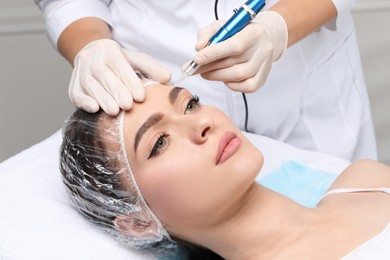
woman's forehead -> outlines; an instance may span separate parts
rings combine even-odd
[[[151,95],[156,94],[157,96],[159,92],[160,94],[165,92],[169,92],[173,87],[173,86],[166,85],[158,83],[153,83],[155,84],[151,84],[144,87],[145,89],[146,94],[150,94]]]
[[[163,103],[167,101],[172,105],[174,104],[180,92],[190,93],[185,89],[180,87],[174,86],[163,85],[158,83],[151,85],[145,87],[145,99],[144,101],[139,103],[135,103],[134,106],[138,109],[143,109],[142,107],[152,106],[154,108],[159,108]]]

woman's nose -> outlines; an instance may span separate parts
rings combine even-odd
[[[190,128],[190,136],[191,140],[198,144],[204,143],[207,139],[209,135],[214,129],[215,125],[212,116],[206,113],[196,115],[192,116],[191,115],[188,119],[190,120],[189,124]]]

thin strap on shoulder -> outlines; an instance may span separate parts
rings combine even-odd
[[[320,202],[327,196],[332,194],[343,193],[347,193],[366,192],[382,192],[386,193],[390,195],[390,188],[380,187],[376,188],[340,188],[329,191],[323,195],[319,201]]]

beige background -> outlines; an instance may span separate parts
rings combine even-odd
[[[67,86],[71,71],[71,67],[52,47],[46,37],[40,12],[32,0],[1,0],[0,5],[0,162],[17,153],[43,140],[61,128],[63,120],[73,111],[73,106],[68,99]],[[390,165],[390,51],[390,0],[360,0],[353,11],[367,84],[370,97],[377,137],[379,160]]]

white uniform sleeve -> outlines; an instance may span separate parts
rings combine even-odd
[[[341,12],[349,11],[353,8],[356,3],[356,1],[354,0],[332,0],[332,1],[336,8],[338,13],[343,13]]]
[[[339,15],[343,15],[344,12],[348,12],[353,8],[356,3],[356,0],[332,0],[332,1],[336,8],[337,12],[337,17],[336,17],[327,23],[325,25],[326,28],[333,31],[337,29],[337,18]]]
[[[112,0],[33,0],[39,6],[46,24],[46,32],[52,45],[57,49],[57,42],[61,33],[63,32],[65,28],[75,21],[85,17],[96,17],[103,20],[112,26],[112,21],[109,10],[109,4]]]

